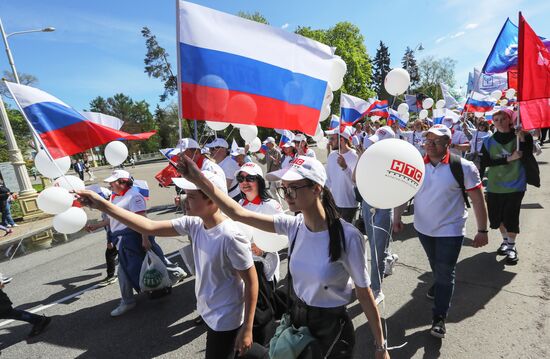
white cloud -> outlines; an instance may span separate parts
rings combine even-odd
[[[462,36],[466,33],[463,31],[459,31],[461,32],[458,32],[450,36],[451,39],[457,38]]]
[[[286,23],[282,25],[281,28],[283,29],[287,29],[289,27],[289,23]]]
[[[441,37],[435,40],[436,43],[440,43],[446,39],[447,37],[448,36],[445,36]]]
[[[477,28],[480,25],[476,23],[470,23],[466,25],[465,28],[465,29],[469,30]]]

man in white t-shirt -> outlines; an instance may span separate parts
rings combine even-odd
[[[210,149],[212,157],[224,172],[227,183],[228,195],[236,201],[241,200],[241,193],[239,189],[238,183],[235,178],[235,172],[240,168],[238,164],[229,154],[229,146],[226,140],[222,138],[216,138],[211,142],[206,144],[206,147]]]
[[[341,126],[341,127],[326,131],[325,132],[329,137],[329,141],[332,151],[328,156],[326,165],[327,179],[326,185],[330,190],[334,198],[338,211],[345,221],[352,223],[356,213],[358,205],[354,191],[354,184],[352,180],[352,175],[356,165],[358,158],[357,152],[350,147],[351,132],[352,130],[350,126]]]
[[[414,198],[415,209],[414,214],[414,226],[417,232],[421,243],[427,255],[434,278],[434,283],[427,293],[428,298],[434,299],[432,327],[430,333],[435,337],[444,338],[446,333],[445,322],[451,301],[455,283],[455,270],[465,233],[465,223],[468,215],[461,187],[451,172],[451,155],[449,150],[451,143],[451,132],[449,128],[441,123],[430,128],[426,136],[425,144],[426,156],[424,160],[426,166],[423,184]],[[478,232],[474,238],[474,247],[480,247],[488,244],[487,215],[480,177],[477,169],[473,163],[460,157],[460,165],[462,169],[464,181],[464,187],[472,202],[478,228]],[[404,226],[401,220],[402,207],[395,210],[394,221],[394,232],[400,232]]]
[[[458,124],[459,120],[447,117],[442,120],[442,124],[449,128],[451,131],[451,141],[450,150],[451,152],[460,156],[464,156],[462,155],[469,150],[470,146],[470,142],[468,138],[464,132],[463,132]]]

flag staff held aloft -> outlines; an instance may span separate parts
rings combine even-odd
[[[24,220],[39,216],[43,213],[39,209],[36,201],[37,193],[33,187],[25,165],[24,159],[18,146],[10,123],[8,117],[3,100],[0,97],[0,120],[3,127],[8,148],[9,158],[14,168],[15,173],[20,190],[19,197]],[[16,70],[15,65],[8,41],[8,36],[34,32],[50,32],[55,30],[52,26],[42,29],[18,31],[6,34],[0,18],[0,31],[4,44],[9,63],[13,72],[15,81],[19,84],[19,78]],[[34,137],[36,150],[40,148],[37,141]]]

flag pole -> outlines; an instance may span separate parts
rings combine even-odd
[[[181,66],[181,61],[179,48],[180,40],[180,13],[179,0],[175,0],[176,4],[176,29],[177,47],[178,51],[176,51],[177,55],[177,62],[178,66],[177,71],[177,84],[178,106],[178,145],[181,152],[182,146],[182,137],[183,135],[182,131],[183,111],[182,105],[181,82],[181,76],[180,72]],[[196,120],[195,123],[196,126]]]

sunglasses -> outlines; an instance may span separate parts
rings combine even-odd
[[[241,176],[243,175],[238,175],[237,174],[236,179],[238,183],[247,182],[255,182],[257,178],[257,177],[253,175]]]

